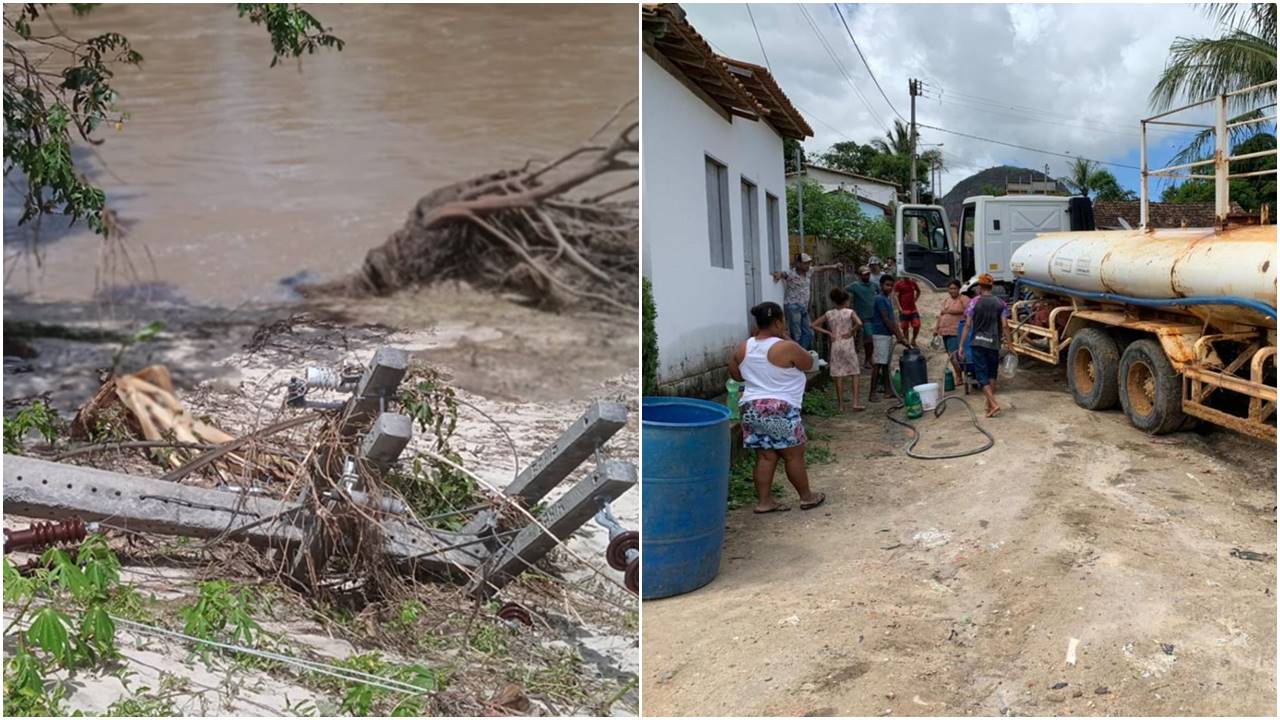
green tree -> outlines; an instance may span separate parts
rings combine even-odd
[[[83,221],[96,233],[109,238],[114,228],[105,193],[90,182],[72,157],[73,143],[101,144],[100,130],[104,125],[120,130],[129,117],[113,84],[115,70],[122,66],[141,66],[143,57],[123,34],[108,32],[84,38],[74,36],[56,15],[68,13],[77,17],[93,11],[94,4],[57,5],[29,3],[4,6],[3,148],[5,177],[16,169],[27,181],[19,225],[57,215],[69,218],[71,224]],[[272,67],[283,58],[313,53],[319,48],[342,48],[344,44],[308,12],[292,4],[238,4],[239,15],[265,27],[273,45]]]
[[[803,183],[804,233],[828,242],[833,250],[835,260],[848,263],[862,262],[871,254],[889,254],[893,245],[893,228],[887,221],[881,218],[871,218],[864,214],[855,195],[843,192],[827,193],[819,183],[807,180]],[[797,188],[794,184],[787,187],[788,231],[792,234],[799,234],[799,218]]]
[[[1247,211],[1256,211],[1265,203],[1275,203],[1277,184],[1275,175],[1264,175],[1255,177],[1234,179],[1229,182],[1229,198]],[[1214,182],[1206,180],[1189,180],[1179,184],[1167,186],[1162,192],[1160,201],[1175,203],[1214,202]],[[1259,133],[1233,146],[1231,151],[1234,156],[1276,148],[1277,143],[1276,137],[1269,133]],[[1232,172],[1243,173],[1276,169],[1275,155],[1240,161],[1232,164]]]
[[[886,155],[909,155],[911,151],[910,127],[906,124],[899,120],[894,120],[894,127],[882,138],[875,138],[869,143],[875,150]]]
[[[1203,180],[1189,180],[1182,183],[1165,187],[1161,194],[1160,202],[1169,203],[1194,203],[1205,202],[1210,203],[1214,202],[1214,183]]]
[[[833,145],[824,153],[818,156],[819,161],[827,167],[892,182],[909,193],[911,172],[910,133],[909,126],[895,120],[894,128],[881,138],[876,138],[865,144],[849,141],[840,142]],[[927,194],[931,167],[942,164],[941,152],[935,149],[918,154],[916,159],[917,189],[923,194]]]
[[[870,145],[863,145],[850,141],[845,141],[834,144],[825,152],[818,156],[819,162],[824,166],[843,171],[870,176],[870,166],[871,160],[880,153]]]
[[[785,138],[783,147],[784,153],[784,167],[786,172],[793,172],[796,168],[796,158],[799,157],[800,163],[804,163],[808,162],[802,143],[796,139],[790,138]]]
[[[1148,100],[1153,110],[1162,111],[1184,102],[1195,102],[1222,93],[1242,89],[1275,80],[1277,76],[1276,3],[1224,3],[1202,5],[1205,14],[1218,23],[1221,34],[1214,38],[1176,38],[1170,47],[1166,65]],[[1229,108],[1235,115],[1230,122],[1263,117],[1264,109],[1276,103],[1276,86],[1272,86],[1229,97]],[[1205,158],[1212,135],[1210,130],[1203,130],[1174,158],[1174,165]],[[1240,141],[1260,131],[1262,125],[1254,124],[1232,129],[1232,141]]]
[[[1096,162],[1082,158],[1075,158],[1069,167],[1068,176],[1061,181],[1077,194],[1092,197],[1098,200],[1134,200],[1134,191],[1125,190],[1110,171],[1100,168]]]

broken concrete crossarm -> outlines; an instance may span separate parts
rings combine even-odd
[[[490,595],[571,535],[597,512],[601,501],[612,501],[634,486],[638,480],[635,465],[619,460],[606,460],[587,477],[578,483],[539,516],[540,524],[550,531],[550,535],[536,524],[527,525],[506,548],[499,549],[486,564],[483,574],[488,582],[473,582],[467,590],[474,595]]]

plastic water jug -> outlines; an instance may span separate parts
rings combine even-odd
[[[731,378],[726,382],[726,386],[727,395],[726,404],[730,412],[730,419],[735,420],[739,419],[739,400],[742,384]]]
[[[1008,352],[1001,360],[999,366],[999,375],[1004,378],[1009,379],[1015,377],[1018,366],[1018,355],[1013,352]]]
[[[896,396],[898,397],[902,397],[902,376],[900,370],[894,370],[892,377],[892,387]]]
[[[944,371],[944,382],[943,386],[944,392],[949,392],[954,391],[956,387],[954,374],[949,366]]]
[[[930,348],[936,352],[942,351],[945,347],[945,342],[942,337],[942,336],[935,334],[930,343]]]
[[[910,419],[920,418],[923,414],[923,408],[919,394],[913,389],[907,391],[905,403],[906,405],[906,417]]]

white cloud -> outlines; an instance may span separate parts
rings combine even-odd
[[[908,77],[924,79],[927,97],[918,99],[917,114],[921,123],[1028,146],[1136,165],[1139,119],[1150,114],[1146,100],[1167,58],[1168,45],[1178,36],[1216,35],[1215,26],[1191,5],[1094,4],[1080,5],[865,4],[842,6],[849,26],[890,101],[904,117],[909,113]],[[850,138],[862,143],[883,134],[895,115],[876,88],[831,5],[809,5],[805,7],[858,90],[852,89],[796,5],[751,5],[769,62],[780,84],[817,132],[805,145],[813,153]],[[944,158],[950,166],[944,177],[944,187],[980,169],[1004,163],[1042,169],[1047,162],[1054,174],[1064,174],[1068,160],[922,129],[922,143],[944,143]],[[722,53],[763,64],[761,51],[744,5],[684,5],[693,24]],[[1174,149],[1178,138],[1161,134],[1153,145],[1153,163]],[[1111,167],[1124,184],[1136,188],[1136,172]]]

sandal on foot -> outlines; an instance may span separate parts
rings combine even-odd
[[[767,510],[752,509],[754,514],[767,514],[777,512],[785,512],[790,510],[789,506],[781,504],[778,504]]]
[[[825,494],[819,492],[817,501],[806,503],[802,502],[800,506],[801,510],[810,510],[821,506],[826,500]]]

